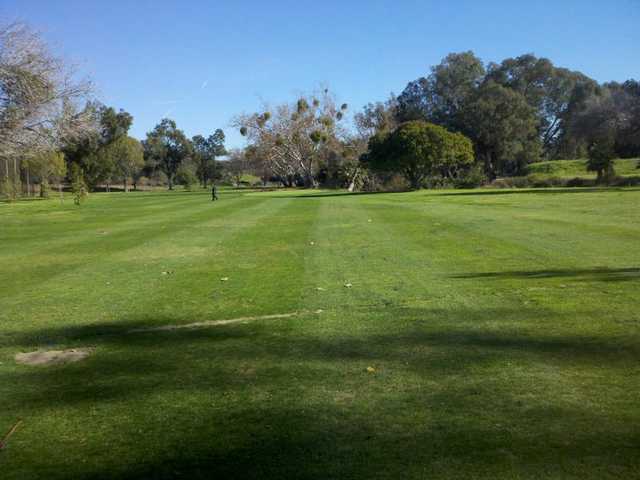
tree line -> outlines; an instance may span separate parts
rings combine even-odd
[[[588,169],[597,172],[597,181],[606,181],[614,175],[615,158],[640,157],[640,83],[634,80],[601,84],[581,73],[553,65],[550,60],[527,54],[486,65],[471,51],[449,54],[425,76],[409,82],[402,92],[383,101],[369,103],[354,115],[353,129],[341,125],[348,105],[338,103],[326,89],[290,103],[264,107],[260,112],[238,116],[233,123],[248,140],[245,154],[254,171],[278,180],[284,185],[314,186],[318,184],[376,189],[400,175],[410,188],[441,185],[471,187],[502,177],[525,175],[527,164],[543,160],[586,158]]]
[[[231,123],[246,140],[246,147],[226,152],[224,131],[189,137],[170,119],[163,119],[140,141],[128,135],[134,118],[128,112],[104,105],[92,99],[92,82],[78,79],[75,71],[51,52],[39,34],[17,22],[0,28],[0,190],[9,199],[39,184],[40,195],[47,196],[50,183],[71,185],[78,202],[91,189],[121,184],[124,191],[150,181],[172,188],[177,184],[189,187],[198,183],[204,187],[224,177],[238,186],[247,172],[264,184],[309,187],[323,186],[368,189],[437,186],[475,186],[496,178],[523,175],[528,164],[542,160],[588,158],[588,166],[603,183],[615,174],[615,158],[640,156],[640,83],[634,80],[600,84],[584,74],[554,65],[550,60],[527,54],[487,65],[471,51],[449,54],[423,77],[410,81],[401,93],[368,105],[354,114],[326,88],[277,105],[264,104],[258,112],[236,116]]]
[[[77,204],[91,190],[104,186],[108,191],[114,183],[120,183],[127,192],[131,184],[135,190],[142,180],[150,178],[171,188],[177,183],[189,187],[199,182],[205,187],[211,182],[221,178],[223,168],[216,159],[226,153],[224,132],[219,128],[207,136],[199,135],[189,138],[169,119],[163,119],[141,142],[128,134],[134,118],[128,112],[104,105],[93,99],[91,82],[86,79],[78,80],[73,68],[51,52],[40,35],[21,22],[0,27],[0,193],[11,199],[24,193],[31,195],[33,185],[39,185],[39,196],[48,196],[51,183],[71,185]]]

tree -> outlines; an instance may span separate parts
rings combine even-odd
[[[193,154],[194,160],[197,166],[196,173],[203,187],[206,188],[209,181],[219,179],[221,175],[219,167],[215,158],[227,154],[224,147],[225,135],[221,129],[217,129],[214,133],[207,138],[201,135],[194,136],[191,141],[193,146]]]
[[[400,121],[404,121],[420,119],[441,125],[453,130],[461,130],[460,115],[466,104],[484,79],[485,71],[482,61],[471,51],[459,53],[451,53],[444,58],[440,64],[431,68],[431,73],[427,78],[423,77],[409,83],[398,99],[397,115]]]
[[[192,152],[192,148],[191,143],[182,131],[176,127],[176,123],[172,120],[164,118],[152,131],[147,133],[147,137],[143,144],[146,157],[154,161],[158,168],[166,174],[168,181],[168,188],[172,191],[174,183],[175,176],[182,162],[190,156]]]
[[[96,124],[95,131],[79,140],[66,143],[64,150],[65,155],[69,164],[77,164],[82,171],[84,180],[92,190],[102,182],[107,182],[107,188],[112,179],[122,179],[122,165],[119,164],[117,151],[122,149],[124,144],[118,141],[126,137],[134,118],[127,112],[121,109],[117,111],[112,107],[108,107],[97,102],[91,102],[84,109],[93,113]]]
[[[494,178],[498,175],[513,175],[522,172],[526,164],[538,159],[540,154],[540,144],[538,136],[538,120],[533,109],[522,94],[490,80],[480,87],[467,104],[462,114],[465,126],[465,132],[474,142],[478,159],[483,163],[486,175],[490,178]]]
[[[250,163],[245,152],[240,149],[234,149],[229,152],[229,156],[228,160],[224,162],[224,170],[235,186],[238,187],[242,180],[243,175],[250,169]]]
[[[584,102],[584,107],[574,115],[571,125],[571,131],[573,135],[584,140],[588,147],[588,169],[597,172],[597,182],[605,182],[614,175],[614,160],[617,155],[616,148],[624,144],[628,147],[633,144],[633,130],[640,128],[633,124],[633,102],[628,93],[617,84],[608,84],[599,89]]]
[[[144,166],[144,151],[140,142],[136,139],[125,135],[117,138],[102,148],[101,153],[114,168],[115,176],[122,179],[125,192],[128,192],[128,180],[136,175]]]
[[[63,152],[52,150],[50,151],[42,151],[25,159],[25,167],[31,171],[35,180],[40,182],[40,195],[43,199],[48,196],[49,184],[52,181],[60,182],[65,175],[67,170]]]
[[[193,187],[198,181],[198,177],[196,174],[196,166],[190,162],[182,162],[178,168],[176,172],[175,181],[178,184],[183,185],[185,189],[190,191]]]
[[[472,141],[461,134],[450,132],[440,126],[422,121],[411,121],[400,125],[397,129],[388,134],[379,134],[372,137],[369,143],[369,150],[362,158],[363,163],[375,171],[400,173],[407,179],[413,189],[421,188],[424,182],[428,177],[439,176],[449,179],[455,178],[460,170],[472,165],[474,158]]]
[[[577,89],[593,88],[597,83],[581,73],[555,67],[549,59],[536,57],[532,54],[526,54],[518,57],[505,59],[501,64],[490,64],[487,79],[514,90],[524,96],[528,104],[535,110],[539,120],[538,126],[542,149],[546,157],[551,157],[557,154],[560,140],[565,129],[570,112],[571,103]]]
[[[363,107],[362,112],[359,112],[354,115],[354,123],[359,136],[365,140],[372,136],[379,133],[386,133],[395,129],[399,124],[397,118],[398,101],[392,94],[387,101],[381,102],[369,103]]]
[[[321,151],[335,144],[340,133],[338,124],[342,120],[347,109],[347,103],[337,107],[334,97],[325,89],[320,95],[302,96],[293,104],[281,104],[272,109],[266,107],[263,113],[238,116],[233,123],[248,140],[250,144],[270,165],[272,170],[281,180],[285,186],[292,186],[299,178],[306,187],[316,187],[318,183],[316,177]]]
[[[19,182],[19,162],[33,155],[58,149],[66,142],[80,139],[95,129],[94,119],[90,112],[79,110],[78,105],[86,100],[91,92],[91,84],[86,80],[78,80],[74,71],[60,58],[53,55],[41,36],[21,22],[0,26],[0,158],[4,159],[5,184],[10,181],[15,184]]]
[[[263,185],[266,186],[267,184],[275,175],[271,167],[271,164],[264,156],[260,155],[260,151],[254,146],[250,146],[245,149],[244,153],[250,172],[259,177]]]

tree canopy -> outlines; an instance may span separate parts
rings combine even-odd
[[[410,121],[402,124],[392,132],[387,134],[379,134],[372,137],[369,143],[369,150],[362,158],[363,163],[372,169],[377,171],[399,173],[403,175],[414,189],[420,188],[428,177],[438,176],[450,179],[455,178],[461,169],[472,164],[474,159],[472,141],[460,133],[453,133],[440,126],[422,121]]]

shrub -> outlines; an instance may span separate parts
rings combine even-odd
[[[640,186],[640,176],[629,176],[623,177],[619,176],[621,177],[616,177],[611,180],[610,185],[621,187],[636,186]]]
[[[570,187],[581,187],[594,186],[595,184],[595,180],[593,179],[584,178],[580,177],[576,177],[566,181],[565,186]]]
[[[567,181],[559,177],[549,177],[532,174],[534,175],[527,175],[529,186],[536,188],[544,188],[565,186]]]
[[[14,201],[18,197],[20,193],[18,185],[16,182],[14,182],[7,178],[0,182],[0,195],[9,201]]]
[[[462,175],[456,179],[454,183],[456,188],[474,188],[479,187],[487,183],[488,180],[482,169],[478,164],[467,171]]]
[[[527,188],[531,186],[528,177],[524,176],[517,176],[515,177],[505,177],[496,179],[488,186],[496,188]]]
[[[194,185],[197,185],[198,179],[193,169],[188,166],[181,166],[176,173],[176,183],[183,185],[186,190],[191,191]]]

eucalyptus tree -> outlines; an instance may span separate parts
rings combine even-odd
[[[545,156],[552,157],[557,154],[560,141],[570,119],[572,103],[577,98],[573,95],[577,89],[594,91],[598,83],[581,73],[562,68],[555,67],[549,59],[543,58],[538,58],[532,54],[527,54],[512,58],[507,58],[499,64],[490,64],[486,79],[512,89],[524,96],[528,104],[535,109],[539,120],[538,129],[542,146]]]
[[[400,121],[415,120],[419,119],[442,125],[449,129],[456,130],[462,130],[460,115],[479,86],[483,82],[486,72],[482,61],[471,51],[448,54],[438,65],[432,67],[430,75],[410,82],[398,98],[397,114]]]
[[[193,155],[196,166],[196,174],[203,187],[206,188],[209,181],[213,181],[220,178],[221,173],[216,158],[226,154],[224,145],[225,139],[225,135],[222,129],[216,129],[214,133],[210,135],[206,138],[201,135],[194,136],[191,140],[193,148]]]
[[[526,164],[538,160],[540,156],[540,143],[538,135],[538,119],[535,113],[535,109],[528,104],[525,97],[516,91],[489,80],[480,87],[465,107],[463,114],[466,134],[474,141],[476,157],[484,166],[485,173],[490,179],[502,175],[513,175],[522,173]]]
[[[192,153],[193,149],[190,141],[186,136],[183,131],[177,128],[175,121],[165,118],[151,131],[147,133],[146,138],[143,142],[145,157],[153,162],[167,177],[169,190],[173,189],[176,174],[181,165]]]

